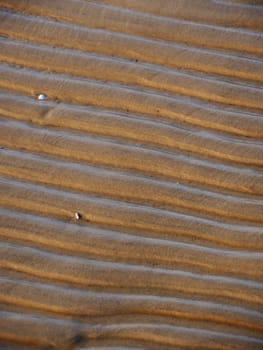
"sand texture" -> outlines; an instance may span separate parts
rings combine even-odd
[[[0,350],[263,350],[263,171],[263,1],[256,0],[0,0],[0,314]]]

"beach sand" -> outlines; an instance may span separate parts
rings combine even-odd
[[[263,1],[162,0],[0,0],[0,248],[0,350],[38,349],[43,350],[123,350],[170,349],[250,350],[263,348],[263,122],[262,114],[263,104]]]

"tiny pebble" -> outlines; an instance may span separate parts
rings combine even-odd
[[[44,100],[48,97],[44,94],[39,94],[38,96],[38,100]]]
[[[80,213],[76,212],[75,215],[75,219],[78,220],[82,217],[81,216]]]

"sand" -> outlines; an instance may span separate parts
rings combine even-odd
[[[261,1],[253,0],[214,1],[210,0],[93,0],[0,0],[0,206],[0,350],[50,349],[64,350],[223,349],[262,349],[263,345],[263,119],[263,60],[263,7]]]

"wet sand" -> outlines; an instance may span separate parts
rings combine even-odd
[[[0,0],[0,197],[0,350],[50,349],[67,350],[218,349],[263,349],[263,175],[262,171],[263,159],[263,60],[263,7],[260,1],[160,0],[43,0]],[[43,100],[38,100],[39,93],[46,96]]]

